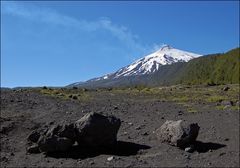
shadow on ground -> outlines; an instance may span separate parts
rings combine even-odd
[[[140,149],[149,149],[150,147],[150,146],[138,144],[130,142],[118,141],[118,142],[115,148],[110,150],[102,149],[90,148],[86,148],[78,146],[77,145],[72,147],[68,152],[60,152],[48,153],[47,156],[57,158],[63,158],[82,159],[89,158],[98,156],[99,155],[104,154],[120,156],[127,156],[136,155]]]
[[[200,141],[196,141],[194,147],[195,145],[195,150],[200,153],[204,153],[209,151],[210,150],[217,150],[226,146],[227,145],[222,144],[209,142],[205,143]]]

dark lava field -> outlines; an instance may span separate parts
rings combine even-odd
[[[1,159],[0,157],[1,167],[33,167],[37,166],[46,167],[239,167],[239,85],[199,86],[189,86],[178,85],[174,86],[150,88],[141,87],[129,88],[114,88],[90,90],[77,88],[35,88],[1,89],[1,116],[0,120],[1,124],[0,130],[1,140]],[[119,147],[118,151],[112,152],[86,151],[73,147],[68,152],[51,155],[47,155],[43,153],[35,154],[30,154],[26,152],[27,137],[34,130],[46,124],[66,122],[73,122],[90,112],[96,112],[105,115],[114,115],[121,120],[121,125],[117,136]],[[176,147],[160,142],[156,137],[155,131],[167,120],[182,120],[198,124],[200,128],[197,140],[198,145],[193,153],[189,153]]]

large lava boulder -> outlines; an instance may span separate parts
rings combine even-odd
[[[113,116],[104,116],[100,114],[92,112],[92,113],[87,114],[83,117],[77,121],[75,123],[76,140],[80,146],[89,147],[103,147],[105,148],[112,147],[116,144],[117,140],[117,133],[120,127],[121,123],[120,119],[117,118]]]
[[[51,126],[45,134],[41,136],[40,137],[37,143],[41,152],[49,152],[62,151],[66,151],[70,149],[73,144],[74,144],[76,135],[75,133],[74,124],[72,123],[73,124],[69,124],[55,125]]]
[[[27,139],[28,141],[33,143],[37,143],[39,139],[41,136],[46,134],[49,128],[49,125],[45,125],[37,129],[32,131],[30,135],[29,135]]]
[[[33,131],[28,137],[28,140],[32,146],[26,148],[29,153],[38,153],[35,151],[44,152],[48,152],[65,151],[69,150],[74,143],[75,141],[76,136],[75,132],[74,123],[70,124],[64,124],[48,125]],[[33,145],[31,144],[34,143]]]
[[[156,130],[156,132],[158,139],[162,142],[168,143],[168,144],[179,147],[184,149],[185,148],[191,146],[196,140],[200,128],[197,123],[193,123],[189,124],[180,120],[177,121],[167,120],[161,127]]]
[[[40,152],[61,152],[68,151],[72,146],[74,142],[70,139],[65,137],[59,137],[55,135],[52,136],[40,137],[38,144],[38,145]]]
[[[33,131],[28,137],[28,141],[30,146],[26,148],[29,153],[47,152],[61,152],[68,151],[77,140],[79,146],[86,147],[94,147],[112,148],[116,144],[117,140],[117,133],[121,124],[120,120],[113,116],[104,116],[100,114],[96,113],[89,113],[84,116],[80,119],[74,123],[66,124],[58,124],[45,126],[42,128]]]

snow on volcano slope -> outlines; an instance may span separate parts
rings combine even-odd
[[[85,82],[94,82],[106,80],[115,79],[123,77],[128,77],[132,76],[150,74],[155,72],[158,71],[159,67],[165,65],[174,63],[179,62],[187,62],[192,59],[196,58],[203,55],[201,55],[197,54],[177,49],[174,48],[168,45],[163,45],[159,50],[140,59],[125,67],[124,67],[113,73],[110,73],[100,77],[91,79]],[[78,82],[74,84],[70,86],[78,86]]]
[[[99,80],[113,78],[126,77],[124,76],[140,75],[149,74],[155,72],[159,69],[160,66],[174,63],[179,62],[187,62],[192,59],[201,56],[201,55],[181,50],[177,49],[174,48],[168,45],[163,45],[160,49],[153,53],[142,58],[127,66],[122,68],[116,72],[115,73],[106,75],[96,79]]]

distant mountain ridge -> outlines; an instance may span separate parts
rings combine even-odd
[[[173,62],[170,64],[167,63],[158,67],[156,71],[139,75],[127,75],[115,78],[113,77],[117,73],[110,74],[107,79],[104,75],[103,78],[105,80],[96,78],[80,84],[78,85],[70,85],[68,86],[87,87],[91,88],[102,87],[129,87],[138,85],[155,86],[163,85],[182,84],[220,84],[235,83],[239,83],[239,63],[240,59],[239,52],[239,47],[226,53],[220,54],[216,54],[208,55],[200,57],[198,55],[191,59],[183,61]]]

